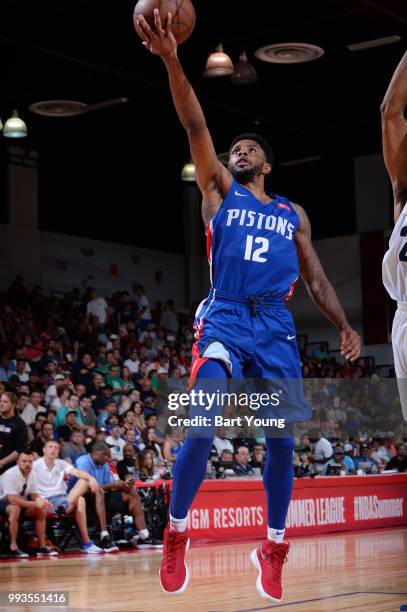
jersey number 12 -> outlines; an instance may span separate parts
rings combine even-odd
[[[267,252],[269,248],[269,240],[263,237],[255,237],[251,235],[247,236],[244,258],[245,260],[258,262],[263,263],[267,262],[267,258],[263,257],[262,258],[262,254]],[[253,249],[254,245],[261,245],[257,248]]]

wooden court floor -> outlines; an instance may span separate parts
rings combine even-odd
[[[256,572],[251,566],[248,555],[255,543],[240,543],[192,547],[187,555],[191,578],[187,591],[179,596],[166,596],[161,591],[158,580],[158,571],[161,555],[161,551],[138,551],[90,557],[72,556],[44,561],[38,560],[27,560],[0,563],[0,591],[17,590],[64,590],[70,593],[70,608],[21,608],[1,607],[3,611],[22,610],[109,611],[154,612],[190,610],[200,612],[254,612],[281,608],[296,612],[350,611],[355,612],[398,612],[402,604],[407,605],[407,527],[305,538],[294,538],[290,540],[292,547],[284,572],[285,598],[281,604],[273,604],[259,597],[255,588]]]

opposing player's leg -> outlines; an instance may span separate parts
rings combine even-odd
[[[173,488],[170,512],[170,520],[164,534],[164,541],[163,558],[160,571],[161,586],[165,592],[173,594],[181,593],[186,589],[189,579],[189,572],[184,559],[189,546],[188,521],[188,513],[194,498],[205,476],[208,459],[215,431],[214,425],[203,428],[190,428],[187,438],[177,457],[173,477]],[[203,362],[196,374],[194,389],[197,393],[202,389],[204,393],[208,393],[208,381],[212,381],[220,392],[226,391],[227,385],[228,370],[222,361],[210,358]],[[190,407],[190,417],[201,416],[211,417],[221,413],[222,407],[214,404],[209,411],[205,410],[208,406],[204,405]]]
[[[407,422],[407,306],[403,304],[399,304],[393,321],[392,332],[392,344],[397,381],[403,417]]]

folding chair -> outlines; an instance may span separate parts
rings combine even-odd
[[[75,522],[73,518],[68,516],[55,513],[47,514],[47,527],[46,529],[47,535],[55,544],[62,553],[64,552],[71,540],[75,541],[80,549],[82,545],[82,541]]]

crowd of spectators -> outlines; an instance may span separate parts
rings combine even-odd
[[[44,297],[39,286],[28,292],[21,277],[16,277],[8,292],[0,295],[0,476],[0,511],[9,515],[11,552],[15,556],[24,555],[16,543],[16,526],[22,514],[36,518],[41,555],[47,556],[54,552],[43,541],[43,521],[47,512],[64,512],[74,516],[82,538],[83,552],[94,553],[117,549],[107,524],[116,513],[128,513],[134,526],[133,539],[140,546],[159,545],[146,528],[141,501],[134,483],[169,478],[184,438],[183,430],[169,428],[165,418],[165,397],[159,390],[170,381],[173,389],[184,390],[190,373],[193,338],[193,315],[177,314],[171,300],[152,308],[142,286],[136,286],[133,299],[127,290],[107,298],[99,296],[93,288]],[[306,396],[313,410],[312,422],[297,424],[293,464],[297,477],[337,474],[374,473],[389,469],[406,470],[406,448],[407,430],[401,425],[397,393],[390,393],[385,383],[368,364],[341,364],[321,346],[310,355],[302,351],[302,361]],[[230,428],[218,429],[208,462],[207,478],[260,475],[264,468],[266,449],[264,438]],[[86,519],[91,507],[101,533],[98,545],[89,538]]]

